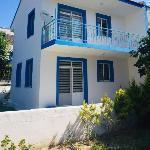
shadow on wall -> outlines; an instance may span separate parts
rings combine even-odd
[[[84,129],[84,125],[81,119],[80,120],[80,116],[78,116],[74,124],[69,123],[67,126],[63,135],[58,142],[57,144],[56,140],[57,142],[57,134],[53,136],[52,140],[50,141],[49,148],[51,148],[58,144],[72,143],[77,142],[84,141],[85,137],[84,134],[85,136],[84,131],[85,131]],[[94,132],[98,135],[102,135],[105,131],[104,127],[103,127],[99,125],[98,127],[97,125],[94,129]]]
[[[56,145],[58,144],[62,144],[70,142],[79,141],[83,140],[84,138],[84,129],[83,124],[79,116],[78,116],[74,124],[69,123],[66,128],[64,134],[63,132],[63,136],[58,140],[60,141],[56,142],[57,140],[57,134],[53,136],[52,140],[50,141],[49,148],[51,148]]]

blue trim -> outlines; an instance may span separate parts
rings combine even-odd
[[[76,12],[80,14],[82,14],[83,24],[83,42],[86,42],[87,40],[87,36],[86,21],[86,10],[84,10],[77,8],[73,7],[58,3],[58,11],[57,18],[59,22],[60,16],[60,10],[63,10],[61,9],[66,10],[67,10]],[[57,37],[59,37],[59,27],[58,25],[57,28]],[[59,25],[59,23],[57,24]]]
[[[58,55],[57,60],[57,69],[56,74],[57,72],[56,83],[56,105],[59,106],[59,61],[63,61],[63,60],[67,61],[65,60],[70,61],[79,61],[83,62],[83,71],[84,85],[84,98],[87,103],[88,103],[88,80],[87,65],[87,59],[81,58],[64,57],[59,57]]]
[[[30,36],[34,35],[34,29],[35,15],[35,8],[28,14],[28,18],[27,31],[27,38],[32,37]]]
[[[33,58],[26,60],[26,64],[25,75],[25,87],[29,87],[32,88],[32,81],[33,67]],[[31,72],[29,72],[29,67],[31,64]],[[30,80],[29,81],[29,79],[30,79]]]
[[[99,77],[99,69],[98,65],[101,64],[109,64],[110,66],[110,82],[114,82],[114,72],[113,61],[105,60],[97,60],[97,82],[104,82],[106,81],[101,81]]]
[[[12,21],[10,27],[11,28],[16,17],[18,11],[21,4],[21,0],[20,0],[16,11]]]
[[[145,21],[146,33],[148,32],[149,28],[148,13],[147,10],[148,12],[148,7],[146,6],[144,6],[144,11]]]
[[[16,87],[21,87],[21,75],[22,67],[22,63],[18,63],[17,65],[16,74]]]
[[[96,21],[97,33],[98,36],[98,27],[99,23],[98,22],[98,18],[106,19],[108,22],[108,29],[109,31],[108,36],[111,37],[112,37],[111,27],[112,29],[111,20],[111,16],[103,15],[105,14],[96,13]]]
[[[105,45],[96,44],[82,43],[75,42],[62,40],[57,39],[57,40],[55,39],[51,41],[50,41],[47,43],[42,45],[41,49],[44,49],[48,47],[56,44],[59,45],[74,46],[89,48],[94,48],[100,50],[114,51],[119,52],[125,52],[127,53],[131,51],[131,49],[127,48],[122,48],[112,47]]]
[[[132,5],[137,7],[142,8],[144,5],[134,1],[128,0],[117,0],[123,2],[127,4]]]

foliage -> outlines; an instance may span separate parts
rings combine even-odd
[[[0,32],[0,79],[8,77],[10,78],[10,67],[11,69],[10,62],[10,53],[11,55],[10,47],[10,43],[8,39],[7,38],[6,34],[2,32]]]
[[[18,146],[15,145],[9,137],[7,134],[5,137],[1,142],[1,146],[2,150],[29,150],[33,149],[33,146],[31,145],[27,145],[25,139],[23,139],[19,142]]]
[[[150,130],[143,130],[137,129],[139,130],[132,129],[130,130],[121,130],[113,132],[110,133],[109,136],[107,136],[103,135],[98,138],[97,141],[91,149],[92,150],[99,150],[98,148],[100,147],[101,149],[101,144],[102,146],[103,144],[106,149],[107,150],[149,150],[150,144],[149,139],[150,141]]]
[[[137,107],[138,109],[137,108],[136,112],[138,115],[139,123],[140,125],[145,127],[145,126],[150,128],[150,114],[149,116],[150,112],[150,73],[149,70],[146,76],[145,80],[143,84],[141,84],[141,91],[142,91],[141,93],[142,97],[140,102],[140,106],[137,104],[139,107]]]
[[[114,107],[117,117],[119,120],[123,120],[127,119],[132,118],[132,123],[136,123],[136,126],[141,125],[139,126],[146,127],[150,127],[150,115],[149,117],[150,111],[150,73],[148,72],[145,79],[144,83],[139,85],[134,81],[133,81],[129,84],[129,88],[128,88],[125,90],[119,89],[116,93],[114,101]]]
[[[86,141],[90,142],[89,141],[92,135],[93,129],[94,127],[98,125],[102,125],[106,127],[107,131],[109,132],[111,128],[114,121],[112,115],[114,104],[112,100],[109,97],[105,96],[102,98],[101,99],[101,103],[100,107],[96,107],[96,104],[94,104],[88,105],[84,100],[83,105],[80,111],[80,116],[84,124],[85,132],[84,131]]]
[[[141,39],[140,43],[139,43],[140,45],[138,49],[139,50],[134,50],[130,52],[131,56],[136,57],[134,58],[138,58],[137,62],[135,64],[136,67],[138,67],[138,70],[141,76],[142,76],[146,75],[148,70],[150,70],[150,31],[149,29],[147,36]]]
[[[92,146],[91,150],[108,150],[104,144],[96,144]]]
[[[100,106],[101,114],[102,121],[101,121],[106,128],[108,133],[109,131],[110,133],[110,131],[113,125],[115,120],[113,116],[112,115],[113,110],[114,106],[114,102],[107,96],[103,96],[105,97],[101,98],[101,101],[102,105]]]
[[[118,89],[120,90],[117,90],[115,95],[114,102],[114,109],[116,113],[118,119],[126,119],[128,116],[132,107],[132,105],[127,97],[126,92],[126,91],[122,89]]]
[[[84,124],[85,131],[84,132],[85,136],[85,140],[89,143],[89,141],[92,135],[93,129],[94,127],[100,123],[100,112],[98,112],[95,104],[88,105],[84,100],[83,105],[80,111],[80,116]]]

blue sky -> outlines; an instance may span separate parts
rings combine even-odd
[[[11,22],[13,18],[19,3],[19,0],[1,0],[0,9],[0,27],[6,27],[6,28],[10,27]],[[146,1],[149,6],[150,4],[150,0],[144,0]],[[139,2],[139,1],[143,1],[141,0],[135,0]]]

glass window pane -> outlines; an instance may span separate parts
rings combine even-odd
[[[110,67],[109,64],[104,64],[104,80],[110,80],[109,76],[110,77],[110,76],[109,73],[110,75],[110,70],[109,72]]]
[[[108,25],[107,20],[103,19],[102,20],[102,28],[108,28]]]

